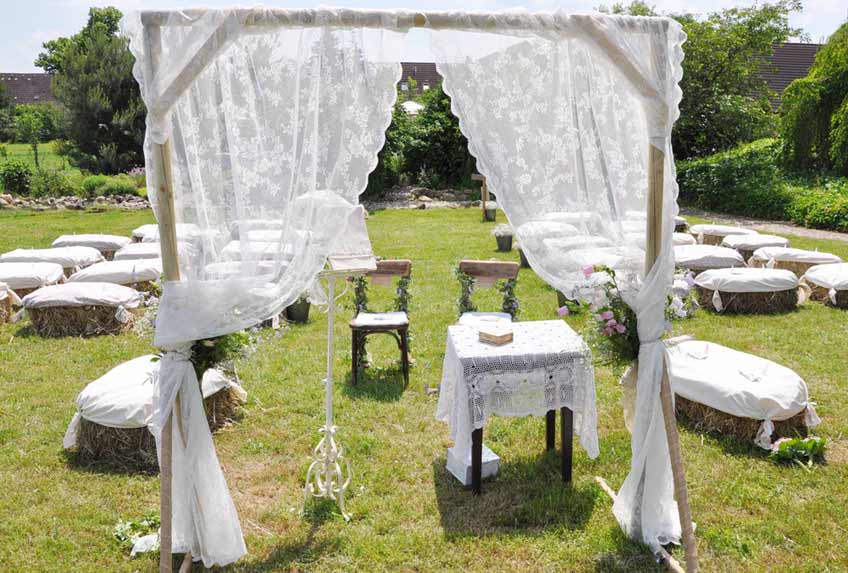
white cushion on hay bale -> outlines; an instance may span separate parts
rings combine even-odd
[[[282,230],[283,224],[281,220],[263,219],[248,219],[236,221],[231,224],[230,231],[233,239],[238,239],[242,232],[253,230]]]
[[[822,264],[842,263],[842,259],[837,255],[825,252],[786,247],[764,247],[756,250],[749,261],[749,265],[770,268],[783,268],[793,271],[799,276],[803,275],[810,267]]]
[[[569,223],[554,221],[531,221],[521,225],[515,229],[515,234],[519,244],[526,245],[531,249],[536,248],[541,245],[544,240],[563,238],[582,235],[585,231],[581,231],[575,226]]]
[[[29,315],[35,329],[42,336],[77,336],[120,332],[131,326],[134,316],[129,310],[136,308],[142,303],[142,295],[133,289],[112,283],[102,283],[77,282],[47,286],[32,292],[22,299],[22,305]],[[78,313],[68,315],[60,314],[60,310],[81,309]]]
[[[155,386],[153,378],[159,367],[158,357],[153,355],[145,355],[118,365],[96,380],[88,384],[78,396],[76,401],[77,410],[66,431],[63,442],[64,449],[71,449],[77,445],[77,432],[81,418],[106,427],[130,429],[147,427],[152,419]],[[246,398],[246,393],[236,381],[217,370],[210,369],[202,376],[201,385],[204,400],[226,388],[234,387],[243,402]]]
[[[108,259],[118,250],[131,242],[130,238],[122,236],[103,234],[79,234],[77,235],[62,235],[52,242],[52,247],[85,246],[97,249]]]
[[[542,240],[543,244],[545,248],[557,251],[566,251],[574,249],[580,249],[602,247],[610,247],[614,245],[611,240],[605,237],[597,235],[579,234],[556,238],[546,238]]]
[[[721,246],[735,249],[740,252],[746,261],[753,256],[753,252],[760,248],[767,247],[789,247],[789,240],[781,236],[762,234],[755,234],[753,235],[728,235],[722,239]]]
[[[582,232],[600,232],[604,227],[603,222],[599,214],[595,212],[583,211],[575,212],[554,212],[548,213],[542,216],[541,220],[569,224],[577,228]]]
[[[775,300],[774,304],[764,303],[771,310],[788,310],[805,299],[798,296],[798,290],[800,285],[798,277],[790,271],[779,269],[754,268],[710,269],[701,273],[695,279],[695,283],[698,288],[699,304],[705,306],[710,303],[717,312],[728,310],[743,310],[750,304],[748,295],[776,295],[780,293],[790,293],[788,302]]]
[[[755,443],[762,448],[770,449],[774,422],[788,420],[803,413],[802,422],[809,428],[815,427],[820,421],[809,398],[808,388],[803,379],[790,369],[766,359],[709,342],[694,340],[689,340],[668,346],[668,364],[671,387],[677,396],[735,417],[762,421],[755,438]]]
[[[279,259],[286,260],[290,260],[294,254],[293,248],[280,242],[259,242],[232,240],[222,249],[221,254],[222,259],[229,261],[234,261],[250,259],[273,260]]]
[[[136,259],[134,260],[121,260],[107,261],[90,266],[75,273],[68,278],[68,283],[81,282],[103,282],[124,285],[133,285],[158,281],[162,272],[161,259]]]
[[[33,290],[60,282],[64,279],[64,270],[61,264],[55,263],[24,263],[2,262],[0,266],[0,281],[5,283],[20,296],[24,296]]]
[[[132,240],[136,242],[142,242],[145,237],[155,232],[158,232],[158,224],[145,224],[133,229],[131,234]]]
[[[695,245],[673,246],[675,265],[679,268],[687,269],[697,272],[713,269],[739,267],[745,267],[745,262],[741,255],[734,249],[712,245],[695,244]]]
[[[695,245],[697,243],[695,238],[691,234],[679,232],[673,232],[673,246]]]
[[[161,255],[161,248],[160,243],[151,243],[132,243],[125,246],[115,253],[114,260],[160,259]],[[189,261],[196,255],[196,250],[188,244],[179,242],[178,245],[178,251],[180,262]]]
[[[77,270],[105,260],[100,251],[92,247],[80,246],[64,247],[41,249],[16,249],[0,256],[0,262],[45,263],[55,263],[61,265],[68,276]]]
[[[740,234],[752,235],[758,234],[756,230],[743,228],[735,226],[715,224],[695,224],[690,229],[691,233],[696,236],[699,244],[706,244],[719,245],[725,236]]]
[[[803,281],[813,289],[812,297],[816,300],[827,300],[830,304],[844,308],[848,308],[848,263],[833,263],[813,266],[807,270],[803,277]]]
[[[176,226],[176,234],[179,242],[192,242],[197,241],[201,238],[203,234],[197,225],[189,223],[178,223]],[[146,228],[141,237],[141,242],[152,243],[156,243],[160,242],[158,225],[144,226]]]
[[[587,248],[570,250],[556,255],[556,264],[566,271],[579,272],[585,267],[603,265],[618,270],[639,270],[644,262],[644,251],[636,247],[603,247],[601,248]]]
[[[205,265],[203,269],[206,279],[224,279],[246,273],[251,276],[255,275],[254,269],[254,265],[258,266],[257,273],[273,275],[281,269],[287,266],[284,262],[276,263],[272,261],[224,261],[226,262],[210,263]]]
[[[682,216],[676,214],[675,218],[675,231],[681,232],[688,228],[688,221]]]

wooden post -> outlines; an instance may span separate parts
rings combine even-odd
[[[170,159],[170,141],[163,144],[154,144],[153,173],[157,205],[157,220],[159,232],[164,281],[179,281],[180,277],[171,166]],[[174,411],[181,432],[182,428],[179,410],[180,404],[178,398],[162,429],[160,460],[160,573],[172,573],[172,468]],[[147,25],[145,29],[148,52],[148,81],[154,80],[161,55],[161,37],[159,25]]]
[[[687,573],[696,573],[698,569],[697,550],[680,447],[680,443],[669,380],[667,366],[664,361],[660,394],[674,485],[675,497],[677,504],[682,533],[682,541],[684,548]],[[650,271],[657,259],[661,250],[663,231],[664,166],[665,158],[664,152],[649,144],[649,187],[647,221],[646,254],[646,274]]]

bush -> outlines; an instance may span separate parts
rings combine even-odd
[[[103,175],[94,175],[88,177],[83,180],[81,185],[82,195],[85,197],[92,197],[103,194],[99,190],[106,185],[110,177]]]
[[[19,160],[12,159],[4,163],[0,168],[0,180],[6,192],[22,195],[27,195],[30,191],[30,187],[32,176],[32,171],[28,164]]]
[[[756,217],[777,219],[786,218],[788,206],[793,202],[793,195],[782,175],[777,163],[780,147],[777,141],[772,139],[764,139],[701,159],[679,162],[677,168],[681,202],[699,208]]]
[[[119,175],[121,176],[110,177],[104,186],[99,189],[99,194],[106,196],[114,196],[123,195],[125,196],[137,194],[137,186],[134,180],[128,176],[124,175]]]
[[[68,175],[61,171],[44,169],[38,171],[32,176],[31,183],[31,196],[36,197],[59,197],[73,195],[77,193],[78,186]]]
[[[796,188],[794,199],[787,211],[789,217],[798,224],[809,227],[831,229],[848,233],[848,183],[840,185],[825,184],[823,189]]]

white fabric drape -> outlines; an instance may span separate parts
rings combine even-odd
[[[134,70],[148,111],[146,153],[149,181],[156,181],[154,144],[170,141],[178,237],[193,256],[180,259],[181,282],[166,283],[157,322],[156,343],[173,350],[160,371],[160,419],[164,421],[178,392],[183,393],[184,424],[200,433],[193,375],[178,351],[191,341],[235,331],[278,313],[310,285],[330,251],[341,247],[339,236],[358,235],[357,245],[368,244],[361,212],[354,207],[384,142],[399,77],[402,32],[414,23],[412,13],[323,8],[303,11],[239,9],[163,13],[148,27],[140,14],[128,15],[123,24],[137,62]],[[579,289],[580,266],[604,263],[628,273],[628,297],[639,317],[641,347],[638,389],[639,410],[633,434],[633,466],[614,511],[627,532],[651,545],[679,538],[658,395],[662,358],[663,304],[672,279],[671,239],[677,208],[670,130],[677,116],[683,32],[669,19],[511,12],[488,14],[431,14],[425,24],[433,29],[438,64],[472,153],[508,216],[531,265],[547,282],[568,293]],[[238,524],[207,432],[196,439],[205,450],[196,457],[175,439],[175,517],[180,543],[198,549],[205,563],[227,563],[243,552],[243,544],[212,535],[209,522],[192,522],[192,515],[206,518],[196,494],[209,485],[208,500],[225,499],[222,529],[236,535]],[[648,144],[665,152],[664,238],[658,262],[645,277],[644,250]]]
[[[492,33],[466,30],[440,30],[432,36],[437,65],[477,165],[516,231],[519,243],[534,270],[555,288],[574,295],[585,287],[585,265],[606,265],[615,268],[628,288],[624,295],[637,314],[641,344],[637,390],[637,412],[632,439],[632,469],[620,492],[613,511],[627,534],[656,549],[660,544],[679,540],[680,532],[659,395],[664,356],[660,339],[664,326],[664,308],[673,277],[672,243],[677,192],[670,139],[671,127],[678,114],[681,45],[685,37],[679,25],[668,19],[601,16],[532,15],[521,11],[493,17]],[[663,240],[659,258],[646,277],[644,243],[646,223],[649,144],[666,153],[663,205]],[[535,22],[534,31],[510,31],[522,19]]]
[[[173,431],[173,528],[176,551],[188,549],[207,566],[228,564],[246,553],[240,526],[216,456],[198,392],[196,376],[185,355],[191,341],[223,335],[256,324],[279,313],[309,288],[330,253],[371,255],[362,207],[356,205],[386,137],[401,69],[395,57],[400,34],[385,30],[335,29],[331,12],[319,17],[326,27],[268,28],[252,34],[235,11],[211,11],[196,20],[180,13],[171,14],[159,34],[145,35],[140,14],[129,15],[123,23],[137,61],[134,71],[149,112],[145,151],[149,182],[155,181],[156,144],[169,140],[178,238],[181,244],[180,281],[165,282],[156,321],[155,344],[168,350],[157,378],[156,439],[179,394],[181,398],[183,434]],[[178,89],[172,85],[188,68],[198,73]],[[211,54],[203,67],[192,68],[203,54]],[[159,49],[155,67],[151,55]]]

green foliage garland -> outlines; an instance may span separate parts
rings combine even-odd
[[[518,315],[520,310],[519,302],[515,294],[515,288],[517,283],[517,279],[509,279],[500,282],[497,288],[503,297],[502,306],[502,311],[509,314],[514,321]]]
[[[475,279],[470,275],[460,270],[458,266],[454,269],[454,273],[461,286],[460,296],[457,302],[458,304],[458,316],[462,316],[465,312],[473,312],[478,309],[471,299],[471,296],[474,290]]]
[[[368,312],[368,276],[364,276],[350,277],[346,280],[354,284],[354,306],[356,314],[363,312]],[[412,297],[409,291],[412,276],[399,278],[395,292],[394,305],[395,310],[401,312],[409,312],[409,304]],[[357,369],[369,368],[370,363],[367,352],[367,337],[362,337],[359,344]],[[411,342],[412,335],[408,333],[408,342]]]

